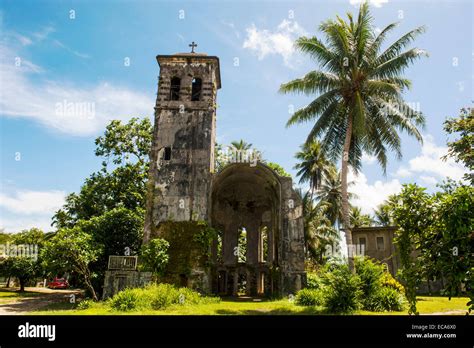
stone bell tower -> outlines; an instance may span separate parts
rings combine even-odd
[[[221,86],[219,62],[218,57],[194,52],[195,45],[193,41],[191,53],[179,53],[172,55],[158,55],[157,59],[160,69],[158,92],[155,109],[155,122],[152,149],[150,155],[150,165],[144,237],[144,243],[157,236],[157,229],[161,222],[174,221],[178,222],[203,220],[208,222],[208,202],[212,177],[214,170],[214,153],[216,130],[216,99],[217,91]]]

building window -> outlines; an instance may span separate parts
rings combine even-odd
[[[199,101],[201,96],[202,84],[202,80],[199,78],[194,78],[192,81],[192,90],[191,101]]]
[[[165,147],[164,156],[164,160],[168,161],[171,160],[171,148],[169,147]]]
[[[246,227],[243,227],[239,229],[238,234],[238,243],[236,252],[237,256],[237,262],[240,263],[246,263],[247,259],[247,232],[245,228]]]
[[[359,250],[356,251],[361,255],[364,255],[367,250],[366,238],[364,237],[359,237]]]
[[[381,237],[376,237],[377,250],[385,250],[384,243],[384,237],[380,236]]]
[[[263,226],[260,230],[260,237],[259,254],[259,258],[260,256],[259,262],[266,262],[268,258],[268,230],[267,226]]]
[[[173,77],[171,80],[170,93],[170,100],[175,101],[179,100],[180,89],[181,79],[177,77]]]

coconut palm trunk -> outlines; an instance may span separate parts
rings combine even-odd
[[[418,35],[424,32],[424,27],[417,28],[407,33],[383,50],[382,45],[388,33],[396,27],[396,23],[390,24],[378,33],[374,32],[373,18],[370,14],[368,2],[364,2],[361,6],[357,18],[348,13],[346,22],[340,16],[335,20],[326,20],[319,26],[326,40],[321,40],[316,37],[300,37],[296,42],[296,48],[307,54],[318,63],[320,70],[311,71],[301,78],[282,84],[279,90],[284,93],[296,92],[315,97],[308,105],[296,111],[287,122],[287,127],[298,123],[315,122],[306,140],[308,144],[316,140],[321,142],[322,150],[330,161],[336,161],[342,157],[341,180],[342,226],[346,235],[349,256],[349,266],[354,270],[351,252],[352,241],[350,227],[349,199],[347,178],[349,165],[356,173],[362,169],[362,154],[375,156],[385,175],[388,159],[387,154],[391,149],[398,158],[402,157],[400,132],[405,132],[422,142],[422,137],[417,127],[426,125],[423,113],[413,109],[404,101],[403,92],[411,87],[411,82],[403,76],[404,70],[417,59],[428,55],[424,50],[413,48],[403,51]]]
[[[350,227],[350,210],[348,188],[348,182],[347,178],[348,174],[348,164],[353,122],[351,116],[349,116],[348,119],[346,132],[345,136],[342,160],[341,169],[341,178],[342,210],[343,230],[345,234],[345,238],[347,247],[349,268],[353,272],[355,271],[353,254],[352,245],[352,233]]]

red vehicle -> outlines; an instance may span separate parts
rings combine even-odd
[[[55,289],[65,289],[69,287],[69,284],[67,280],[63,278],[54,278],[53,281],[49,282],[47,286],[48,288]]]

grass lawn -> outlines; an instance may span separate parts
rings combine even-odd
[[[305,307],[296,305],[288,301],[287,299],[281,300],[242,301],[237,299],[224,299],[219,303],[193,305],[175,305],[164,310],[148,311],[139,311],[121,312],[110,310],[104,303],[100,302],[95,304],[90,308],[83,310],[74,309],[75,305],[67,303],[56,303],[49,306],[46,310],[31,312],[31,314],[52,315],[293,315],[319,315],[324,314],[323,308],[317,307]],[[418,309],[421,314],[426,314],[444,312],[457,312],[452,314],[464,315],[467,307],[468,298],[452,298],[450,302],[447,297],[431,297],[423,296],[418,298]],[[407,315],[407,311],[399,312],[376,312],[360,311],[354,314],[365,315]]]

